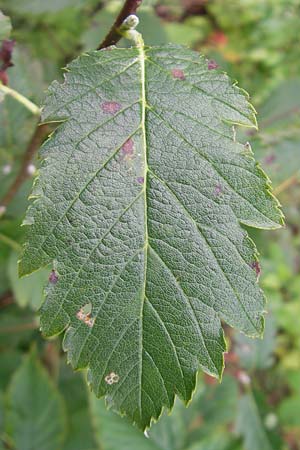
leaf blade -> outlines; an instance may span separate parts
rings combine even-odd
[[[8,390],[8,412],[10,419],[8,422],[8,432],[14,440],[17,448],[22,448],[25,450],[33,448],[43,448],[46,450],[54,450],[63,444],[64,435],[65,415],[63,401],[55,387],[52,384],[47,374],[38,361],[33,351],[26,358],[18,370],[15,372]]]
[[[26,222],[31,230],[20,266],[21,275],[53,261],[57,276],[54,284],[48,286],[46,301],[42,307],[41,323],[44,334],[50,336],[66,330],[64,347],[74,368],[89,367],[90,381],[98,397],[106,395],[108,402],[143,428],[159,417],[163,406],[173,407],[175,393],[188,403],[195,387],[195,377],[199,367],[219,378],[223,369],[223,353],[226,348],[220,319],[254,337],[263,332],[264,297],[257,285],[253,265],[257,260],[256,248],[239,223],[268,228],[280,227],[281,214],[269,188],[268,180],[256,165],[248,148],[236,142],[230,124],[256,125],[254,113],[244,94],[229,82],[225,75],[209,71],[205,61],[194,52],[174,45],[149,49],[120,49],[83,55],[69,66],[64,85],[52,84],[43,114],[44,120],[63,122],[43,148],[44,163],[33,194],[37,198],[28,211]],[[83,313],[85,307],[91,308],[91,312]]]

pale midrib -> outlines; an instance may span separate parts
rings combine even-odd
[[[139,406],[140,418],[142,421],[142,383],[143,361],[143,318],[144,306],[146,291],[147,266],[148,244],[149,241],[148,236],[147,207],[147,176],[148,172],[147,149],[145,122],[146,118],[146,106],[147,104],[146,99],[145,76],[145,55],[143,42],[141,42],[138,47],[139,53],[139,58],[141,73],[141,103],[142,111],[141,124],[144,155],[144,184],[143,188],[144,198],[144,219],[145,235],[144,258],[144,281],[141,296],[140,323],[139,348]]]

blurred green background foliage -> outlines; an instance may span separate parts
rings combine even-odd
[[[286,221],[285,229],[271,232],[251,231],[261,255],[260,281],[269,301],[264,340],[252,340],[226,328],[229,351],[225,356],[226,366],[222,384],[200,373],[193,401],[188,409],[177,400],[172,415],[164,414],[160,422],[152,426],[147,437],[113,412],[105,409],[103,400],[98,400],[88,392],[83,373],[73,373],[61,349],[61,337],[47,341],[40,335],[37,311],[43,299],[42,290],[51,270],[46,269],[19,280],[17,274],[17,262],[23,235],[20,225],[26,209],[35,170],[39,163],[37,159],[30,165],[29,176],[0,219],[0,449],[36,450],[300,450],[300,145],[300,0],[144,0],[139,10],[140,26],[146,43],[150,45],[173,42],[190,46],[214,61],[251,94],[251,100],[258,112],[259,132],[238,130],[241,142],[250,142],[256,157],[273,181],[274,191],[282,203]],[[110,27],[122,3],[118,1],[76,0],[0,0],[0,40],[15,40],[12,52],[13,66],[3,69],[4,60],[3,41],[0,53],[0,74],[2,80],[37,104],[41,103],[47,85],[54,79],[62,79],[62,68],[82,51],[96,48]],[[22,105],[7,95],[0,104],[0,199],[4,196],[16,175],[38,119]],[[130,45],[122,39],[118,45]]]

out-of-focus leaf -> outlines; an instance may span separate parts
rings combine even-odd
[[[0,41],[8,38],[10,34],[12,28],[10,18],[4,15],[0,9]]]
[[[239,403],[239,409],[237,417],[236,429],[237,433],[243,437],[244,441],[245,450],[282,450],[281,441],[273,429],[273,431],[267,430],[265,422],[267,417],[267,411],[264,402],[260,396],[250,391],[248,393],[243,395]]]
[[[294,122],[300,120],[300,79],[292,79],[284,82],[274,90],[268,99],[260,109],[259,111],[261,119],[260,122],[260,127],[263,131],[267,128],[275,128],[282,127],[286,125],[290,125]]]
[[[28,276],[29,277],[19,278],[18,273],[18,264],[19,254],[16,252],[12,252],[9,259],[8,264],[8,274],[10,281],[12,290],[16,301],[20,307],[30,306],[34,310],[38,310],[41,305],[43,298],[43,289],[45,286],[49,277],[50,269],[42,269]]]
[[[88,1],[84,0],[53,0],[49,1],[41,0],[4,0],[4,4],[10,11],[15,12],[19,14],[32,15],[36,15],[56,13],[64,9],[69,8],[78,8],[83,6]]]
[[[2,349],[0,353],[0,388],[4,391],[9,383],[10,379],[12,375],[19,365],[21,361],[22,354],[20,351],[9,348],[10,349]]]
[[[229,433],[216,431],[214,433],[198,442],[196,442],[187,448],[186,450],[243,450],[239,443],[238,443],[231,437],[230,437]]]
[[[4,429],[4,396],[2,390],[0,390],[0,450],[1,448],[1,436]]]
[[[1,310],[0,319],[0,349],[5,349],[17,346],[28,346],[35,332],[38,328],[38,317],[37,319],[29,309],[21,310],[17,305],[13,304],[5,307]]]
[[[175,43],[192,47],[195,43],[200,42],[207,36],[209,30],[209,26],[207,21],[200,17],[195,17],[193,20],[189,19],[182,23],[174,22],[166,22],[163,27],[165,31],[166,35],[165,41]],[[149,41],[144,41],[147,43]]]
[[[157,446],[153,439],[147,437],[139,430],[133,426],[127,418],[121,417],[112,411],[106,409],[103,399],[98,399],[94,396],[90,396],[91,406],[91,411],[93,416],[94,428],[99,445],[102,450],[162,450],[161,446]]]
[[[283,426],[287,428],[300,427],[300,413],[299,415],[300,407],[300,395],[294,395],[287,398],[282,401],[278,409],[278,413],[280,422]]]
[[[253,148],[256,156],[262,166],[270,176],[275,187],[279,185],[292,176],[299,177],[300,171],[300,79],[294,79],[281,84],[277,89],[273,91],[269,98],[260,109],[259,113],[260,117],[260,130],[253,144]]]
[[[262,166],[268,173],[272,180],[275,189],[286,180],[292,176],[299,178],[300,170],[300,132],[299,132],[299,137],[295,136],[290,138],[278,138],[278,142],[265,144],[258,142],[255,146],[255,154]]]
[[[86,17],[79,8],[70,8],[68,9],[63,9],[56,14],[44,14],[37,16],[30,16],[30,29],[25,21],[25,26],[14,31],[17,40],[23,42],[31,51],[35,57],[39,59],[45,69],[45,78],[48,84],[60,75],[60,68],[65,65],[66,60],[69,60],[72,55],[76,55],[80,46],[81,33],[85,29],[86,21]]]
[[[63,402],[59,393],[46,372],[37,359],[33,351],[31,354],[27,356],[21,366],[14,375],[8,391],[8,408],[6,426],[6,430],[8,434],[13,440],[17,449],[28,450],[38,449],[49,450],[57,450],[62,447],[65,431],[65,415]]]
[[[73,372],[70,367],[66,365],[65,359],[63,359],[61,366],[59,380],[59,389],[64,398],[67,412],[67,433],[63,448],[63,450],[95,450],[99,448],[94,436],[93,422],[93,418],[89,407],[88,392],[86,384],[83,379],[82,374]]]
[[[248,370],[259,369],[265,369],[271,366],[274,362],[273,353],[276,343],[276,327],[274,318],[268,316],[265,329],[264,335],[261,340],[254,340],[240,334],[236,335],[235,339],[237,344],[236,348],[236,352],[239,357],[241,367],[242,367]]]
[[[103,402],[98,400],[91,396],[91,404],[95,427],[100,447],[104,450],[159,450],[181,450],[185,449],[192,450],[209,450],[241,450],[235,444],[235,439],[226,433],[229,424],[236,414],[237,398],[237,384],[233,378],[225,376],[223,385],[219,385],[202,387],[191,406],[187,408],[177,400],[171,415],[164,413],[159,422],[153,425],[149,433],[149,438],[145,437],[140,431],[133,427],[125,417],[120,417],[112,411],[107,411]]]

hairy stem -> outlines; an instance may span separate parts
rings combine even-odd
[[[299,181],[298,175],[297,173],[293,175],[274,188],[273,191],[274,195],[277,195],[284,191],[293,185],[297,184],[298,180]]]
[[[33,158],[34,155],[39,148],[43,141],[49,133],[49,129],[48,125],[44,124],[43,125],[37,126],[29,143],[25,152],[21,166],[17,175],[13,183],[6,194],[0,202],[0,215],[5,213],[6,208],[13,198],[14,198],[23,182],[29,177],[28,171],[28,167]]]
[[[120,12],[111,28],[109,32],[101,43],[96,50],[99,50],[115,44],[120,40],[122,36],[119,32],[119,29],[123,23],[126,18],[130,15],[136,13],[137,9],[141,4],[143,0],[126,0]]]
[[[0,234],[0,242],[2,242],[10,247],[15,250],[19,252],[21,250],[21,246],[15,241],[9,237],[1,233]]]
[[[18,92],[6,86],[1,83],[0,84],[0,92],[1,92],[6,95],[9,95],[19,102],[25,107],[33,114],[39,116],[40,114],[40,108],[28,99]]]

